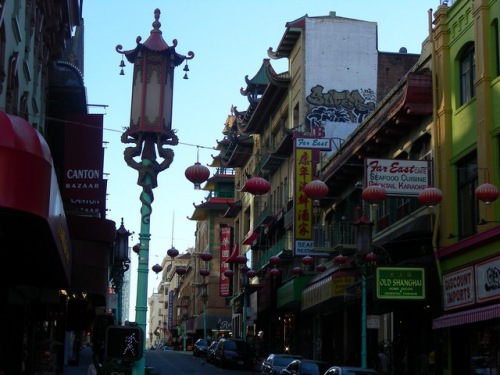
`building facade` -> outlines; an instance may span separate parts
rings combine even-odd
[[[433,66],[436,73],[434,123],[435,145],[437,164],[436,179],[443,194],[443,200],[439,208],[439,240],[436,252],[441,268],[441,299],[442,311],[432,322],[439,344],[436,358],[446,374],[460,373],[465,367],[475,371],[497,372],[499,367],[499,320],[500,314],[496,274],[498,269],[499,219],[499,206],[494,193],[499,183],[499,151],[498,134],[500,113],[498,108],[500,87],[500,34],[499,29],[500,3],[496,1],[462,1],[456,1],[449,7],[441,7],[434,13],[433,44]]]

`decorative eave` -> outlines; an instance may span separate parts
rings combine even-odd
[[[189,220],[202,221],[207,220],[208,216],[215,211],[220,211],[221,214],[227,210],[228,202],[233,203],[235,199],[221,198],[213,198],[213,197],[198,205],[192,203],[195,209],[191,217],[188,217]]]
[[[244,77],[247,84],[246,89],[241,88],[240,91],[241,95],[246,96],[251,100],[257,100],[264,91],[267,86],[269,82],[269,78],[266,72],[267,68],[270,64],[270,59],[264,59],[262,64],[258,71],[252,79],[248,79],[248,75]]]
[[[277,59],[286,58],[290,57],[291,52],[297,41],[302,33],[305,29],[305,19],[308,18],[307,14],[302,17],[294,21],[288,22],[285,24],[286,30],[275,52],[271,46],[268,50],[268,56],[272,59]]]
[[[213,191],[217,190],[217,185],[221,183],[225,183],[225,184],[229,183],[234,182],[235,175],[233,174],[225,174],[217,173],[208,179],[204,186],[202,190]]]
[[[278,75],[269,63],[266,70],[270,82],[265,91],[260,99],[259,104],[251,110],[249,108],[243,121],[237,123],[239,132],[246,134],[257,134],[261,132],[266,123],[265,119],[269,118],[276,107],[283,99],[286,95],[291,81],[290,76],[288,72],[279,74]]]
[[[222,217],[227,218],[233,218],[237,216],[241,211],[242,207],[242,202],[243,201],[239,200],[237,201],[229,202],[228,200],[227,205],[227,209],[222,216]]]
[[[363,160],[367,157],[376,157],[383,156],[388,148],[400,140],[403,135],[408,133],[412,126],[420,124],[423,117],[432,115],[432,78],[428,68],[418,72],[409,72],[396,88],[385,98],[362,124],[352,133],[338,152],[332,156],[321,172],[322,179],[329,185],[330,191],[335,195],[345,186],[346,180],[350,180],[353,174],[361,173],[363,166]],[[356,169],[355,165],[359,165],[359,169]]]
[[[220,156],[221,156],[220,160],[223,166],[232,168],[243,167],[247,162],[252,153],[254,141],[253,137],[248,135],[240,135],[232,133],[227,135],[230,142],[227,148],[221,151]]]

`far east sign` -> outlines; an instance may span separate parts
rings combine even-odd
[[[365,186],[377,184],[384,188],[389,196],[418,196],[421,191],[431,184],[430,177],[430,162],[426,160],[373,159],[367,158],[365,161]]]
[[[389,267],[380,267],[376,269],[376,297],[379,299],[406,300],[421,300],[425,299],[425,272],[424,268],[411,268]]]

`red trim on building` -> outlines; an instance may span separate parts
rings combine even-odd
[[[497,304],[469,310],[445,315],[442,316],[433,320],[432,327],[434,329],[438,329],[450,327],[459,325],[475,323],[481,321],[489,320],[500,317],[500,304]]]

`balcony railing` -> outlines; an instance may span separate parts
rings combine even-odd
[[[350,249],[354,249],[356,244],[355,241],[355,233],[353,224],[349,222],[339,222],[328,226],[321,226],[317,225],[313,227],[313,245],[315,250],[321,251],[332,252]]]
[[[269,261],[270,258],[274,256],[279,255],[284,249],[285,243],[285,239],[283,236],[283,238],[279,240],[276,244],[269,248],[258,261],[256,261],[254,265],[254,269],[258,270],[261,269],[266,266]]]

